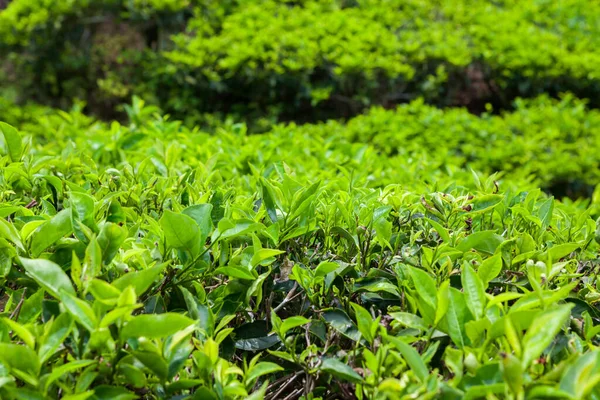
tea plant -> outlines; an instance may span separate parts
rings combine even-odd
[[[115,109],[135,93],[180,118],[194,122],[210,122],[216,113],[246,120],[253,131],[265,131],[274,122],[295,120],[300,122],[351,117],[376,104],[388,107],[422,97],[436,106],[460,105],[481,113],[489,102],[502,109],[510,108],[515,97],[532,97],[545,93],[555,96],[567,90],[598,105],[599,77],[597,72],[600,5],[586,0],[528,1],[446,0],[442,1],[372,0],[220,0],[11,0],[0,14],[0,54],[6,61],[0,69],[1,88],[19,100],[31,100],[68,108],[75,96],[87,101],[89,108],[105,118],[116,116]]]
[[[502,130],[538,115],[550,115],[584,131],[596,116],[576,101],[523,103],[514,114],[479,119],[460,112],[439,113],[418,102],[394,112],[376,111],[345,124],[331,123],[312,126],[278,126],[265,135],[247,135],[245,125],[225,124],[212,136],[169,119],[137,99],[126,108],[128,124],[104,123],[85,116],[78,107],[68,112],[40,109],[37,117],[14,107],[6,113],[19,128],[0,122],[0,283],[0,398],[149,399],[444,398],[596,398],[599,394],[598,309],[598,229],[596,208],[588,202],[556,201],[526,179],[532,166],[515,164],[500,177],[466,169],[467,160],[488,174],[495,168],[484,157],[494,151],[512,151]],[[426,128],[428,116],[435,115],[442,128],[462,120],[475,124],[472,141],[451,141],[452,132],[436,141],[428,135],[394,136],[384,121],[400,125],[405,112]],[[487,125],[497,141],[475,138]],[[537,166],[561,173],[539,155]],[[555,148],[570,145],[555,138]]]

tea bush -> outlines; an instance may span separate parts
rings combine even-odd
[[[225,17],[218,32],[202,30],[206,18],[192,19],[188,26],[200,26],[194,37],[184,33],[175,38],[176,49],[166,55],[175,64],[159,70],[187,80],[185,104],[203,105],[201,93],[216,89],[229,102],[249,103],[264,111],[272,107],[285,118],[298,118],[298,110],[281,108],[281,104],[302,107],[300,113],[311,112],[305,107],[318,104],[316,118],[338,114],[351,115],[368,105],[377,104],[387,105],[424,95],[437,105],[464,104],[480,111],[487,100],[506,107],[515,96],[570,90],[589,95],[598,91],[598,75],[595,67],[599,8],[582,1],[561,2],[553,5],[548,2],[523,2],[363,0],[354,2],[326,0],[287,2],[275,1],[247,2]],[[182,101],[169,93],[166,100],[175,103],[173,108],[182,107]]]
[[[553,126],[551,150],[590,152],[596,113],[570,97],[558,102],[544,98],[518,104],[515,113],[477,118],[460,110],[440,111],[416,102],[393,111],[374,110],[343,125],[336,122],[311,126],[280,125],[264,135],[248,135],[244,125],[224,123],[211,135],[167,117],[138,99],[126,107],[127,123],[102,122],[83,114],[80,105],[67,112],[32,106],[22,110],[5,102],[2,111],[17,128],[0,122],[0,310],[0,397],[8,399],[152,399],[407,398],[594,398],[599,396],[598,303],[598,210],[587,202],[556,201],[535,187],[545,179],[542,169],[559,176],[561,159],[547,158],[545,148],[521,156],[513,147]],[[506,151],[505,176],[486,176],[495,166],[484,162],[498,151]],[[521,136],[506,133],[528,120]],[[465,163],[479,167],[485,174],[465,169]],[[539,180],[524,179],[531,173],[539,174]]]
[[[545,93],[555,96],[568,90],[581,98],[589,98],[595,107],[600,90],[597,70],[600,5],[585,0],[519,2],[510,0],[497,1],[315,0],[290,1],[276,0],[215,1],[205,0],[112,0],[92,1],[12,0],[0,14],[0,54],[8,60],[3,76],[21,100],[34,100],[65,107],[75,96],[87,101],[89,109],[104,117],[116,117],[114,109],[134,93],[162,107],[165,111],[192,122],[204,121],[207,113],[220,113],[248,121],[253,130],[263,131],[276,121],[312,121],[352,116],[375,104],[390,107],[421,97],[436,106],[466,105],[471,111],[483,112],[488,101],[498,109],[508,109],[516,97],[532,97]]]

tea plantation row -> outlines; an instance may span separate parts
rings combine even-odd
[[[113,116],[112,108],[136,94],[154,102],[169,112],[192,121],[204,121],[206,111],[235,115],[252,123],[252,129],[265,130],[273,120],[317,120],[352,116],[371,105],[393,106],[422,96],[435,106],[464,105],[477,112],[485,111],[486,101],[506,109],[517,96],[531,97],[542,93],[557,94],[567,90],[592,100],[595,107],[600,90],[597,67],[600,30],[600,5],[584,0],[547,1],[477,0],[428,1],[384,0],[172,0],[134,1],[12,0],[0,14],[0,53],[7,61],[1,72],[4,90],[21,100],[31,99],[65,107],[75,96],[87,100],[89,107],[102,116]]]
[[[0,116],[14,126],[1,122],[0,197],[0,397],[8,399],[289,399],[514,398],[598,398],[600,377],[598,342],[598,239],[595,201],[556,201],[535,187],[550,188],[556,181],[594,183],[597,178],[597,113],[571,97],[558,101],[543,98],[518,103],[515,112],[478,118],[460,110],[439,111],[418,101],[392,111],[376,110],[346,123],[278,126],[264,135],[247,135],[243,124],[223,124],[213,136],[166,117],[137,99],[126,107],[128,123],[101,123],[75,109],[67,112],[32,106],[22,109],[3,102]]]

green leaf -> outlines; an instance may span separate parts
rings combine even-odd
[[[94,388],[94,400],[135,400],[139,398],[139,396],[122,387],[106,385],[99,385]]]
[[[189,216],[184,214],[178,214],[168,210],[166,210],[159,221],[160,225],[163,230],[167,244],[175,249],[188,250],[195,254],[199,248],[201,235],[200,234],[200,229],[196,221]]]
[[[465,325],[470,319],[470,314],[463,293],[454,288],[450,287],[450,300],[448,305],[448,309],[440,325],[441,330],[448,334],[457,347],[462,348],[466,345],[466,340]]]
[[[112,222],[105,222],[101,228],[97,240],[101,251],[103,263],[107,265],[111,262],[118,252],[120,247],[127,237],[127,230]]]
[[[566,243],[562,244],[556,245],[549,249],[543,254],[540,257],[541,260],[545,260],[549,257],[553,262],[558,261],[571,253],[581,247],[581,245],[576,243]]]
[[[371,334],[371,324],[373,323],[373,319],[370,313],[364,308],[359,305],[354,303],[350,303],[350,304],[354,310],[357,322],[358,329],[362,335],[365,340],[370,343],[373,343],[374,338]]]
[[[195,323],[193,320],[180,314],[174,313],[165,313],[163,314],[140,315],[133,318],[127,323],[121,331],[121,337],[126,338],[132,338],[143,337],[156,339],[157,338],[164,338],[186,328]]]
[[[444,242],[449,243],[450,241],[450,236],[448,230],[442,226],[442,225],[435,221],[431,219],[427,218],[425,218],[426,221],[433,226],[433,228],[437,231],[439,236],[441,237]]]
[[[102,255],[100,246],[96,238],[92,237],[86,249],[83,267],[82,276],[82,280],[84,285],[92,279],[102,274]]]
[[[89,291],[94,297],[98,301],[104,304],[113,306],[116,305],[118,300],[121,295],[121,291],[115,288],[115,287],[104,281],[99,279],[94,279],[90,281],[89,287]]]
[[[56,299],[60,299],[60,292],[63,291],[75,296],[75,291],[69,278],[65,272],[56,264],[48,260],[40,259],[33,259],[19,258],[22,265],[29,276],[33,279],[43,288]]]
[[[253,281],[257,278],[252,272],[245,268],[240,266],[233,266],[229,267],[223,267],[217,268],[214,272],[215,276],[220,274],[225,275],[229,277],[234,278]]]
[[[61,293],[60,300],[67,310],[73,317],[75,321],[76,321],[86,328],[88,331],[93,332],[98,325],[98,320],[91,306],[85,301],[78,298],[71,294],[70,294],[63,290]]]
[[[469,262],[465,261],[462,268],[461,279],[463,290],[465,294],[468,306],[475,318],[478,319],[482,318],[485,309],[486,299],[483,284]]]
[[[63,376],[72,372],[76,371],[80,369],[96,363],[96,361],[92,360],[75,360],[60,366],[52,369],[51,373],[45,376],[44,387],[44,391],[48,391],[48,389],[53,382]]]
[[[527,331],[522,340],[523,346],[522,364],[523,368],[527,368],[534,360],[540,357],[545,349],[551,344],[555,337],[569,318],[571,310],[575,304],[563,304],[552,308],[539,314],[533,321],[530,327]]]
[[[89,390],[84,392],[75,394],[67,395],[63,396],[61,400],[86,400],[90,398],[94,395],[94,391],[93,390]]]
[[[265,261],[266,260],[281,254],[285,253],[286,252],[280,250],[274,249],[261,249],[257,251],[256,251],[253,256],[250,262],[250,265],[255,266]]]
[[[190,317],[195,320],[199,320],[199,327],[202,332],[210,337],[213,336],[215,325],[214,316],[210,308],[204,305],[200,304],[198,299],[188,290],[184,287],[180,285],[179,289],[183,295]]]
[[[323,358],[322,362],[319,368],[320,370],[328,373],[342,380],[357,384],[362,382],[362,377],[351,368],[351,367],[335,358]]]
[[[261,224],[257,223],[251,220],[244,220],[228,221],[233,224],[226,227],[226,229],[221,229],[221,223],[223,220],[219,223],[219,229],[213,233],[212,239],[213,241],[217,240],[218,235],[220,235],[220,240],[229,239],[244,235],[249,234],[258,230],[265,227]]]
[[[32,233],[30,250],[33,257],[37,257],[50,246],[60,239],[73,232],[71,221],[71,209],[64,209],[58,213],[49,220],[45,222]]]
[[[450,301],[450,280],[445,280],[440,286],[437,293],[437,307],[435,313],[434,325],[437,325],[443,318],[446,314],[448,310]]]
[[[8,152],[8,154],[12,162],[16,162],[20,161],[21,156],[22,152],[22,147],[21,138],[18,132],[15,128],[8,124],[0,121],[0,132],[3,136]]]
[[[161,380],[166,380],[168,376],[168,365],[165,359],[158,354],[148,351],[136,351],[132,353],[134,357],[138,360]]]
[[[306,324],[310,322],[310,320],[304,317],[300,316],[294,316],[283,320],[283,321],[279,329],[280,336],[283,337],[288,331],[292,329]]]
[[[410,313],[404,312],[390,312],[389,315],[401,324],[406,327],[417,329],[425,331],[429,328],[423,319],[416,315]]]
[[[415,286],[415,288],[418,294],[431,308],[435,309],[437,305],[437,290],[435,280],[426,272],[418,268],[410,267],[409,270]]]
[[[246,292],[245,300],[245,304],[249,305],[251,300],[252,296],[256,296],[255,303],[255,309],[259,309],[258,308],[262,302],[263,284],[269,275],[270,275],[271,271],[269,268],[266,272],[258,276],[252,283]]]
[[[20,237],[19,233],[13,224],[1,218],[0,219],[0,238],[3,238],[11,242],[17,246],[20,250],[25,250]]]
[[[513,395],[517,398],[523,398],[522,394],[523,392],[524,369],[517,358],[513,355],[509,353],[501,354],[502,358],[501,368],[502,370],[504,380],[508,386]]]
[[[69,335],[73,326],[73,321],[71,315],[68,313],[61,313],[52,323],[49,330],[42,338],[38,353],[39,358],[42,363],[46,362],[56,351],[63,343],[68,335]]]
[[[478,270],[477,273],[483,284],[486,289],[489,283],[489,282],[498,276],[502,269],[502,261],[501,254],[497,254],[491,257],[490,257],[483,261]]]
[[[9,367],[26,373],[34,377],[39,375],[41,365],[36,353],[30,348],[25,346],[9,343],[0,343],[0,361]]]
[[[494,208],[504,200],[504,195],[492,194],[486,194],[488,195],[479,196],[474,199],[472,203],[472,210],[469,212],[472,214],[483,213],[488,211]]]
[[[554,208],[554,198],[550,197],[541,204],[538,211],[538,216],[542,223],[542,229],[545,229],[549,227],[552,221],[553,212]]]
[[[579,356],[576,361],[566,368],[560,381],[560,389],[565,392],[569,393],[575,399],[581,399],[588,398],[591,392],[600,382],[600,351],[596,350]]]
[[[276,335],[272,335],[270,336],[258,337],[254,338],[240,339],[235,341],[235,347],[242,350],[247,351],[260,351],[268,348],[280,343],[280,338]]]
[[[361,336],[361,335],[356,326],[353,322],[343,310],[337,309],[332,309],[324,312],[322,315],[325,321],[332,327],[337,331],[343,335],[355,341],[359,341]]]
[[[352,288],[353,293],[357,293],[365,291],[375,293],[382,292],[386,292],[400,298],[401,296],[397,286],[391,283],[388,279],[384,278],[364,278],[356,281]]]
[[[167,266],[169,263],[163,263],[140,271],[130,272],[124,275],[112,282],[112,286],[122,291],[129,286],[132,286],[135,290],[136,295],[140,296],[147,291],[150,287],[157,279]]]
[[[373,224],[376,234],[377,238],[386,246],[391,250],[393,250],[392,246],[391,246],[390,242],[392,235],[392,229],[393,225],[391,221],[389,221],[385,218],[378,218]]]
[[[317,267],[314,272],[314,276],[317,277],[323,277],[332,272],[338,269],[341,266],[337,263],[333,262],[325,262],[325,261],[320,263]]]
[[[504,240],[504,238],[492,231],[482,231],[473,233],[462,240],[457,247],[457,250],[464,252],[474,249],[480,252],[491,254],[495,254],[494,253],[496,249]]]
[[[93,197],[83,192],[72,191],[70,194],[71,217],[71,221],[74,234],[81,242],[87,242],[87,236],[84,229],[85,226],[93,232],[97,234],[98,230],[95,220],[95,201]],[[81,226],[80,223],[84,225],[84,227]]]
[[[311,205],[317,194],[318,189],[320,185],[320,182],[316,182],[310,186],[301,190],[294,195],[294,199],[292,203],[291,209],[292,211],[289,217],[290,220],[294,220],[295,218],[303,215],[303,214],[308,208]]]
[[[2,318],[1,321],[8,326],[8,328],[14,332],[26,345],[33,349],[35,348],[35,341],[36,341],[35,337],[27,328],[20,324],[8,318]]]
[[[259,181],[260,185],[262,202],[265,207],[267,214],[272,222],[277,222],[277,210],[276,206],[274,190],[272,186],[265,178],[261,177]]]
[[[260,362],[255,365],[246,373],[245,378],[246,382],[251,384],[257,379],[262,376],[274,373],[280,371],[285,370],[280,366],[274,363],[270,362]]]
[[[429,375],[428,369],[420,354],[411,346],[400,339],[392,336],[386,336],[386,339],[396,347],[400,352],[412,371],[414,372],[416,377],[422,382],[426,382]]]
[[[208,237],[211,233],[213,229],[213,224],[211,216],[212,211],[213,207],[211,204],[199,204],[188,207],[182,211],[182,213],[192,218],[197,224],[200,230],[201,235],[202,239]]]

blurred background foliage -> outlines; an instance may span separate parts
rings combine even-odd
[[[30,101],[68,109],[76,98],[85,102],[87,112],[105,119],[125,117],[121,104],[137,95],[179,119],[210,126],[213,119],[229,116],[249,122],[251,131],[264,131],[277,122],[311,122],[352,117],[375,105],[390,109],[419,98],[436,107],[463,106],[473,113],[483,113],[490,104],[495,112],[513,107],[514,98],[569,92],[597,107],[599,84],[600,4],[583,0],[547,1],[415,0],[3,0],[0,7],[0,56],[3,60],[0,74],[2,96],[19,103]]]

